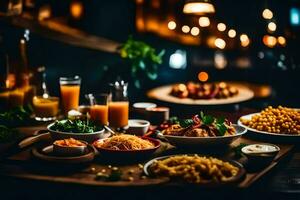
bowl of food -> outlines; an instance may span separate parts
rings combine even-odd
[[[132,135],[126,134],[119,134],[105,139],[101,139],[94,142],[93,145],[99,152],[101,156],[109,158],[117,158],[126,159],[131,158],[135,159],[146,158],[150,156],[160,147],[160,143],[158,140],[150,138],[144,137],[140,137]]]
[[[67,156],[77,156],[85,154],[87,149],[88,143],[85,141],[77,140],[73,138],[70,138],[66,139],[53,141],[53,151],[56,155]]]
[[[233,184],[241,181],[245,174],[245,170],[243,166],[239,163],[235,161],[220,159],[212,157],[207,156],[203,156],[195,154],[191,155],[184,155],[174,155],[166,156],[155,158],[147,162],[144,166],[144,172],[147,176],[154,177],[168,177],[170,181],[175,182],[183,182],[187,183],[200,185],[205,186],[218,186],[226,184]]]
[[[131,134],[142,136],[146,133],[147,133],[148,130],[150,125],[150,122],[145,120],[135,119],[130,119],[128,122],[128,128],[126,132],[126,133]]]
[[[269,163],[273,161],[273,160],[280,150],[280,149],[277,145],[266,143],[257,143],[259,144],[254,144],[248,145],[246,146],[241,149],[242,153],[248,158],[248,165],[253,166],[264,166]]]
[[[262,139],[266,139],[279,142],[283,142],[296,143],[300,141],[300,110],[295,108],[291,108],[280,106],[276,108],[270,106],[260,111],[262,112],[254,113],[242,116],[238,121],[239,125],[246,128],[248,131],[254,135],[252,136],[261,137]]]
[[[95,125],[91,122],[87,120],[75,119],[76,120],[65,119],[67,120],[63,120],[57,121],[49,125],[48,126],[47,128],[51,135],[52,139],[56,140],[63,139],[67,139],[71,137],[77,140],[82,140],[91,143],[96,140],[99,139],[104,138],[107,136],[104,132],[104,128],[101,126],[97,126]]]
[[[159,137],[168,141],[175,146],[203,147],[212,146],[225,146],[230,144],[239,138],[248,131],[244,128],[238,125],[233,124],[227,119],[223,117],[217,118],[209,115],[205,115],[201,111],[200,115],[196,115],[189,119],[184,119],[172,118],[158,127],[159,132],[158,137]]]

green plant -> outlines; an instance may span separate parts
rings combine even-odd
[[[144,42],[135,40],[131,37],[129,37],[129,38],[125,43],[121,45],[120,50],[120,54],[121,58],[125,59],[129,63],[131,67],[130,72],[131,70],[131,75],[134,80],[134,83],[137,88],[140,88],[141,84],[141,80],[143,80],[145,76],[151,80],[155,80],[157,78],[158,66],[160,64],[162,64],[162,56],[164,55],[165,51],[163,50],[156,54],[156,50],[152,47]]]

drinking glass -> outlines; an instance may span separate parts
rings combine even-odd
[[[108,105],[107,101],[108,99],[108,95],[106,94],[102,94],[96,95],[91,94],[87,95],[90,102],[91,107],[90,108],[90,114],[91,120],[100,125],[108,125]]]
[[[123,81],[117,81],[114,83],[110,84],[111,93],[110,94],[110,100],[108,104],[109,106],[109,125],[114,128],[122,128],[128,125],[129,111],[129,104],[128,100],[127,93],[128,84]]]
[[[33,99],[33,107],[35,115],[35,119],[38,121],[48,121],[55,120],[58,114],[59,110],[59,98],[57,97],[51,97],[49,96],[46,98],[42,96],[35,96]]]
[[[67,115],[67,113],[71,110],[77,110],[79,105],[80,89],[81,82],[81,78],[78,76],[74,76],[76,77],[60,77],[59,81],[60,81],[61,100],[62,104],[62,109],[64,114]]]

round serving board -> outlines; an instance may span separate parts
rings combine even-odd
[[[179,104],[192,105],[218,105],[229,104],[238,103],[252,99],[254,96],[254,92],[247,87],[241,84],[234,83],[230,83],[230,86],[236,87],[238,89],[239,93],[235,96],[224,99],[199,99],[183,98],[179,98],[171,95],[170,93],[174,85],[169,85],[163,86],[150,90],[147,94],[148,97],[151,98],[171,103]]]

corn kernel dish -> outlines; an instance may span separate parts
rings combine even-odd
[[[263,110],[259,113],[251,115],[248,115],[240,118],[239,123],[239,124],[258,131],[276,134],[282,134],[294,136],[300,136],[300,111],[295,109],[280,106],[276,108],[269,106]]]
[[[172,179],[183,181],[190,183],[202,184],[215,183],[224,183],[239,179],[243,176],[244,171],[241,165],[237,165],[237,163],[233,163],[225,161],[215,158],[196,155],[174,155],[172,156],[154,159],[154,161],[150,161],[148,165],[146,164],[144,169],[146,174],[148,169],[148,175],[159,177],[168,177]]]

